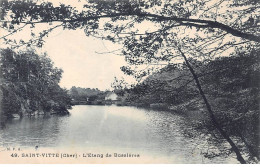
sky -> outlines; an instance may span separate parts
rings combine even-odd
[[[51,59],[54,63],[54,66],[63,69],[63,73],[62,78],[60,82],[60,86],[69,89],[73,86],[85,88],[97,88],[101,90],[112,89],[110,84],[114,81],[114,77],[117,77],[119,79],[125,79],[129,83],[134,83],[135,79],[131,76],[125,75],[120,69],[120,67],[127,64],[124,59],[124,57],[117,54],[110,52],[112,51],[119,50],[115,53],[120,53],[120,49],[122,46],[118,44],[113,44],[112,42],[92,37],[87,37],[85,34],[83,29],[73,30],[64,30],[61,28],[57,28],[48,35],[48,37],[44,38],[45,42],[42,48],[37,48],[37,52],[41,54],[46,53]],[[30,39],[29,33],[33,30],[27,27],[24,30],[17,33],[10,37],[12,39],[16,39],[18,42],[21,38],[26,41]],[[33,32],[39,32],[46,27],[43,25],[39,25]]]
[[[114,77],[117,77],[119,79],[123,79],[127,82],[131,84],[136,82],[133,76],[128,76],[123,73],[120,69],[120,67],[127,64],[125,61],[123,56],[118,55],[122,46],[118,44],[113,44],[112,42],[92,37],[87,37],[85,34],[83,29],[71,30],[64,30],[60,27],[52,31],[48,36],[44,38],[45,42],[42,48],[36,48],[36,51],[41,54],[46,53],[51,59],[54,63],[54,66],[63,69],[63,73],[62,78],[60,82],[61,87],[69,89],[73,86],[85,88],[97,88],[101,90],[112,89],[110,84],[114,81]],[[43,24],[39,24],[33,29],[31,29],[30,26],[25,27],[22,31],[16,33],[11,36],[8,36],[9,39],[15,39],[18,41],[22,39],[27,42],[30,38],[30,33],[33,32],[37,34],[43,30],[49,28],[49,25]],[[9,46],[8,45],[4,45],[2,40],[0,40],[1,49]],[[1,30],[2,35],[8,34],[8,32]],[[117,54],[110,52],[117,50]],[[17,51],[23,48],[20,48],[15,50]]]
[[[37,48],[37,52],[41,54],[46,53],[51,59],[54,63],[54,66],[63,69],[63,73],[62,78],[60,82],[60,86],[69,89],[73,86],[85,88],[97,88],[101,90],[112,89],[110,84],[114,81],[114,77],[117,77],[119,79],[125,79],[129,83],[134,83],[135,79],[131,76],[125,75],[120,69],[120,67],[127,64],[124,59],[124,57],[110,52],[115,50],[119,50],[115,53],[120,53],[120,48],[122,48],[122,46],[118,44],[113,44],[112,42],[92,37],[87,37],[85,34],[83,29],[71,30],[64,30],[61,28],[57,28],[48,35],[48,37],[44,38],[45,42],[42,48]],[[30,38],[29,33],[31,30],[28,26],[24,30],[14,35],[12,38],[17,40],[22,39],[26,41]],[[34,32],[40,31],[40,29],[44,29],[44,25],[39,25]]]
[[[73,86],[87,88],[97,88],[101,90],[112,89],[110,84],[114,81],[114,77],[120,79],[124,78],[129,83],[135,83],[135,79],[131,76],[125,75],[120,69],[121,66],[126,65],[126,63],[123,56],[120,56],[113,53],[107,53],[122,48],[119,44],[114,44],[108,41],[86,36],[83,29],[71,30],[64,30],[61,28],[57,28],[48,35],[49,36],[44,38],[45,42],[42,48],[37,48],[38,53],[42,53],[46,52],[47,54],[53,61],[55,66],[63,69],[64,72],[59,86],[69,89]],[[36,35],[44,29],[48,29],[49,25],[43,24],[38,24],[33,30],[28,26],[21,31],[7,37],[12,39],[28,41],[30,38],[30,33],[34,32]],[[51,1],[55,5],[59,5],[60,1],[62,3],[69,4],[81,11],[84,1],[75,1],[61,0]],[[1,29],[1,36],[9,33]],[[0,40],[1,47],[4,48],[3,40]]]
[[[66,30],[58,29],[52,32],[50,36],[46,38],[46,42],[41,51],[47,53],[53,61],[56,66],[62,68],[64,71],[62,79],[60,83],[62,87],[70,88],[74,86],[92,88],[99,88],[100,90],[111,89],[111,84],[114,80],[114,76],[120,79],[123,78],[130,82],[134,81],[133,77],[124,75],[124,74],[120,69],[121,66],[126,65],[126,63],[123,56],[121,56],[111,53],[107,53],[115,50],[119,49],[123,46],[106,41],[92,37],[86,37],[83,30]]]

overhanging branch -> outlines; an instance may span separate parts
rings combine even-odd
[[[144,17],[151,18],[155,19],[159,21],[165,21],[169,20],[170,21],[175,21],[179,23],[181,25],[188,26],[192,26],[202,28],[215,28],[220,29],[237,37],[240,37],[251,41],[260,42],[260,37],[256,35],[243,32],[239,30],[233,28],[229,26],[216,21],[197,19],[184,18],[173,16],[171,17],[154,14],[148,13],[113,13],[109,14],[96,16],[89,16],[81,17],[74,19],[55,20],[45,21],[25,22],[21,22],[19,23],[35,24],[39,23],[58,22],[69,23],[76,22],[80,22],[92,20],[95,20],[103,18],[111,18],[123,16],[129,16]]]

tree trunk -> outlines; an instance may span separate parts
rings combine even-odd
[[[206,97],[199,81],[198,77],[195,72],[194,70],[187,59],[187,58],[184,53],[183,53],[179,47],[178,48],[178,49],[182,55],[183,59],[184,57],[185,62],[191,73],[192,74],[198,88],[201,96],[202,96],[204,102],[209,113],[209,114],[214,126],[217,128],[220,133],[227,141],[231,146],[232,149],[235,153],[237,157],[237,160],[242,164],[246,164],[246,162],[242,156],[239,150],[235,144],[229,136],[222,128],[216,119],[216,118]]]

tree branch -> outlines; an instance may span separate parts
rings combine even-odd
[[[233,35],[234,36],[240,37],[251,41],[260,42],[260,37],[256,35],[243,32],[239,30],[233,28],[229,26],[216,21],[207,20],[184,18],[173,16],[171,17],[154,14],[148,13],[111,13],[111,14],[95,16],[87,16],[74,19],[56,20],[45,21],[27,22],[21,22],[19,23],[35,24],[39,23],[58,22],[68,23],[75,22],[80,22],[92,20],[95,20],[103,18],[111,18],[123,16],[129,16],[144,17],[148,17],[156,19],[159,21],[167,21],[167,20],[171,21],[175,21],[187,26],[187,25],[202,28],[215,28],[220,29]],[[8,22],[12,22],[10,21],[5,21]]]
[[[23,26],[16,29],[6,35],[5,35],[1,37],[0,38],[0,39],[4,39],[4,38],[13,34],[20,30],[22,30],[25,26],[29,25],[27,23],[23,25]]]

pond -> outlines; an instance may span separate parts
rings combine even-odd
[[[140,162],[151,163],[238,163],[234,158],[227,158],[219,157],[211,159],[205,158],[201,153],[201,151],[207,143],[198,137],[188,138],[183,131],[189,127],[185,123],[185,119],[179,115],[164,111],[157,111],[125,106],[117,106],[113,105],[109,106],[81,105],[76,105],[70,111],[71,115],[65,116],[42,116],[27,118],[9,120],[6,124],[6,128],[0,130],[0,144],[3,148],[8,147],[20,147],[25,150],[35,148],[52,150],[75,151],[85,153],[101,154],[110,153],[126,154],[127,153],[140,156]],[[129,161],[119,161],[123,163]]]

